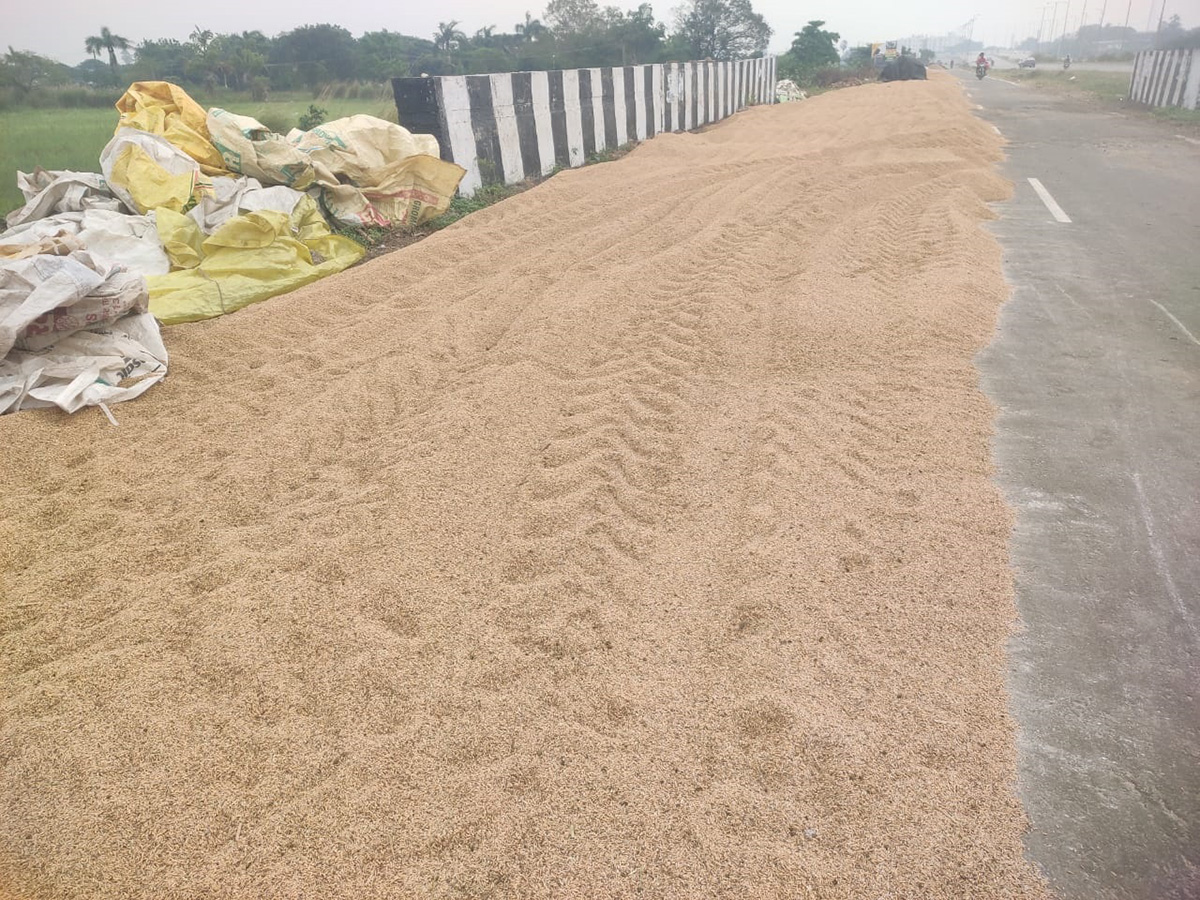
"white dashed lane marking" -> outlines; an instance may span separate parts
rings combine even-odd
[[[1062,208],[1038,179],[1030,177],[1028,181],[1052,215],[1059,223],[1071,223],[1071,219],[1067,215]]]

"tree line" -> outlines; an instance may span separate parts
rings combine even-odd
[[[34,53],[12,49],[0,59],[0,85],[20,95],[45,87],[79,84],[95,87],[120,87],[134,80],[167,80],[187,85],[261,92],[308,88],[339,80],[383,81],[395,76],[461,74],[639,64],[694,59],[730,59],[762,56],[773,31],[748,0],[688,0],[675,14],[670,26],[657,19],[649,2],[627,11],[613,6],[602,7],[594,0],[550,0],[540,18],[527,14],[507,29],[486,23],[471,31],[458,20],[443,22],[429,36],[416,36],[388,30],[372,31],[356,37],[338,24],[305,25],[270,37],[259,31],[217,33],[197,25],[186,40],[163,38],[135,42],[104,27],[82,41],[81,49],[93,57],[78,66],[68,66]]]

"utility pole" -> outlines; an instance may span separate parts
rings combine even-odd
[[[1062,58],[1063,52],[1063,46],[1065,42],[1065,37],[1068,25],[1070,6],[1070,0],[1067,0],[1063,23],[1063,29],[1059,45],[1058,56]]]
[[[1156,36],[1161,33],[1163,23],[1163,19],[1165,14],[1165,6],[1166,0],[1164,0],[1160,9],[1160,15],[1158,25],[1156,31]]]

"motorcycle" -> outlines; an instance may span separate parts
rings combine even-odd
[[[1068,57],[1063,60],[1063,67],[1065,71],[1070,68],[1072,60]]]
[[[982,80],[986,76],[987,72],[987,66],[982,64],[976,65],[976,74],[978,79]]]

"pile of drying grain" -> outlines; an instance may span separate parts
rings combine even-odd
[[[989,478],[990,411],[971,367],[1005,295],[997,246],[979,227],[1007,186],[993,173],[1000,140],[972,116],[954,81],[867,86],[744,114],[701,135],[662,135],[619,162],[569,172],[393,255],[228,318],[170,329],[171,377],[107,424],[101,414],[20,414],[0,421],[0,503],[0,886],[21,898],[323,897],[1010,898],[1043,893],[1021,850],[1012,729],[1003,695],[1004,643],[1015,613],[1006,550],[1009,516]]]

